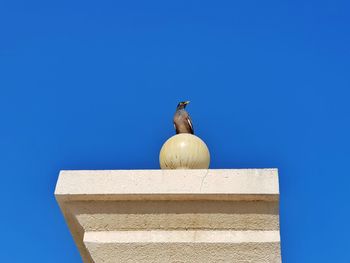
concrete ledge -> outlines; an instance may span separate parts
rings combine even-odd
[[[102,171],[62,171],[57,182],[55,194],[84,262],[281,262],[279,242],[278,173],[276,169],[238,169],[212,170],[124,170]]]
[[[84,236],[84,242],[105,243],[251,243],[272,242],[270,243],[280,242],[279,231],[226,231],[204,230],[195,231],[191,230],[165,231],[154,230],[152,231],[100,231],[86,232]]]
[[[136,263],[140,262],[147,263],[198,263],[204,263],[208,262],[217,263],[281,263],[280,252],[280,247],[279,243],[271,243],[261,242],[259,243],[150,243],[146,244],[132,243],[124,243],[116,245],[112,243],[87,243],[86,246],[91,253],[93,262],[107,262]]]
[[[212,170],[208,170],[114,170],[92,171],[61,171],[55,191],[56,198],[71,200],[145,200],[204,199],[212,199],[216,200],[229,199],[250,199],[264,200],[266,199],[277,200],[279,192],[277,169],[230,169]]]

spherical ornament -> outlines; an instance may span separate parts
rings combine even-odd
[[[210,161],[210,154],[208,148],[204,142],[198,137],[194,135],[187,133],[183,133],[170,137],[164,144],[161,149],[159,158],[160,164],[161,169],[208,169]]]

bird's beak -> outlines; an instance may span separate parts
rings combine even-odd
[[[186,105],[190,103],[190,101],[185,101],[184,104]]]

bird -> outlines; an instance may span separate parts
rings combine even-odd
[[[176,134],[183,133],[187,133],[194,134],[194,131],[192,121],[188,113],[185,109],[187,105],[188,105],[190,101],[185,101],[178,103],[173,119],[174,126],[176,133]]]

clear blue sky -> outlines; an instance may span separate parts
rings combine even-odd
[[[53,192],[60,169],[158,169],[158,153],[163,142],[173,134],[172,115],[179,100],[191,100],[189,107],[197,134],[208,143],[212,157],[211,168],[247,168],[278,167],[280,173],[282,254],[284,262],[328,262],[349,263],[350,208],[349,199],[350,175],[349,169],[350,155],[350,1],[309,1],[122,1],[18,1],[0,1],[0,94],[1,242],[0,262],[80,262],[80,257],[54,198]]]

